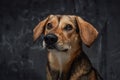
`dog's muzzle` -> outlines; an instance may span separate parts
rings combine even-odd
[[[47,34],[44,38],[46,45],[48,48],[54,48],[55,43],[58,41],[58,38],[55,34],[51,33],[52,34]]]
[[[65,49],[63,48],[58,47],[58,42],[57,44],[58,38],[55,34],[51,33],[49,34],[47,34],[44,38],[45,44],[48,49],[56,49],[57,51],[61,51],[64,52],[69,50],[66,48]]]

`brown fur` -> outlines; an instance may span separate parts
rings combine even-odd
[[[82,41],[86,46],[90,47],[94,41],[97,37],[98,33],[96,29],[89,23],[85,21],[81,18],[77,16],[71,15],[51,15],[49,16],[38,24],[34,29],[33,31],[34,33],[33,37],[35,42],[43,32],[44,35],[51,33],[55,34],[58,38],[58,40],[56,44],[59,50],[60,51],[53,49],[48,49],[48,56],[47,73],[47,80],[98,80],[97,77],[98,76],[95,70],[93,69],[91,64],[88,58],[84,53],[82,50]],[[67,24],[70,24],[72,27],[72,29],[68,31],[67,31],[64,29]],[[47,29],[46,26],[49,23],[53,24],[51,29]],[[67,47],[68,51],[61,51],[65,49],[66,49]],[[75,31],[77,30],[75,29],[79,29],[79,33]],[[45,45],[44,41],[43,42]]]

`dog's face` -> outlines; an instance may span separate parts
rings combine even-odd
[[[33,31],[34,32],[33,39],[34,37],[34,41],[39,38],[39,37],[42,33],[44,34],[44,38],[43,45],[45,45],[48,50],[53,50],[61,52],[71,52],[71,50],[73,51],[79,48],[81,48],[81,42],[85,43],[88,47],[89,46],[93,43],[96,38],[98,34],[98,33],[94,27],[92,25],[85,21],[81,18],[76,16],[70,15],[51,15],[46,18],[46,19],[42,21],[35,27]]]

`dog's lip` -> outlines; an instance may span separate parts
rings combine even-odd
[[[57,48],[55,49],[62,52],[67,52],[68,50],[69,49],[65,49],[61,50]]]
[[[63,52],[67,52],[68,50],[69,49],[65,49],[61,50],[56,48],[57,51]]]
[[[53,45],[47,45],[45,46],[49,49],[55,49],[55,46]]]
[[[47,45],[45,46],[49,49],[56,49],[58,51],[63,52],[67,52],[69,50],[67,49],[60,49],[54,44],[52,45]]]

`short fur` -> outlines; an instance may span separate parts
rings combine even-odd
[[[98,80],[99,76],[97,72],[92,66],[91,62],[90,61],[83,51],[82,46],[82,41],[86,46],[90,47],[97,37],[98,33],[97,31],[92,25],[81,18],[77,16],[71,15],[51,15],[49,16],[38,24],[34,29],[33,32],[33,38],[35,42],[38,39],[42,33],[46,36],[47,34],[51,33],[55,34],[58,38],[58,40],[56,43],[57,48],[53,49],[48,49],[48,55],[47,72],[47,80]],[[68,25],[68,24],[72,26],[72,29],[70,30],[65,30],[66,25]],[[50,23],[52,24],[52,28],[51,29],[47,29],[47,27],[46,27],[48,23]],[[45,41],[43,41],[43,44],[46,48],[46,44]],[[63,51],[66,49],[67,49],[67,51]]]

